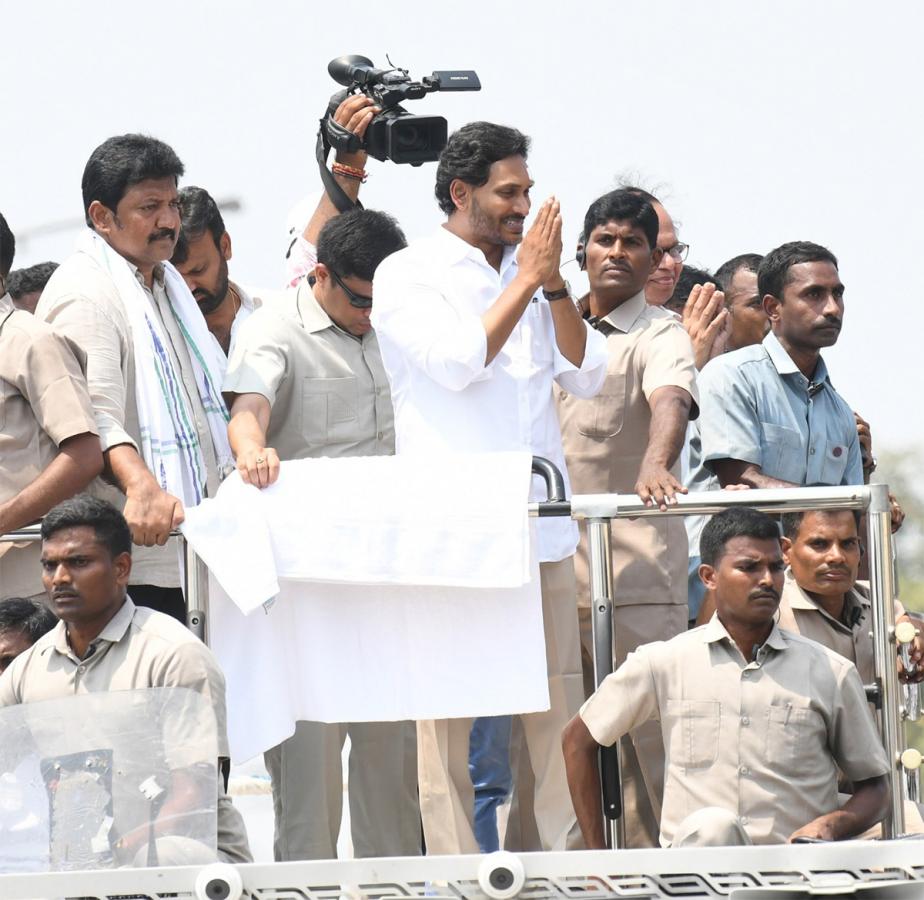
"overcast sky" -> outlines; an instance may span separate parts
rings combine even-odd
[[[2,0],[4,138],[0,152],[0,207],[21,239],[15,266],[68,255],[76,230],[27,239],[31,228],[81,216],[80,177],[89,152],[110,135],[130,131],[148,132],[170,143],[187,165],[184,183],[202,185],[217,197],[238,196],[244,209],[225,218],[233,243],[232,277],[247,285],[280,286],[286,213],[302,197],[320,188],[313,157],[317,120],[337,86],[325,73],[331,57],[358,52],[384,65],[386,55],[418,77],[440,68],[475,68],[484,88],[478,94],[434,95],[408,105],[413,113],[446,115],[451,129],[476,118],[516,125],[534,138],[530,161],[537,199],[554,192],[561,200],[569,244],[589,203],[625,172],[636,173],[659,193],[692,248],[689,261],[713,270],[728,257],[747,251],[764,252],[790,239],[813,239],[836,252],[847,289],[845,330],[826,356],[836,388],[872,423],[877,446],[903,447],[924,439],[921,287],[917,279],[922,249],[922,46],[924,7],[919,3],[681,2],[486,3],[394,2],[339,4],[279,2],[55,2]],[[371,161],[364,203],[396,214],[410,238],[426,233],[442,220],[432,198],[433,164],[416,169]]]

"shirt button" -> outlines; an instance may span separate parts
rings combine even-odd
[[[383,441],[384,433],[380,431],[380,432],[377,433],[377,440],[381,441],[382,439]]]
[[[80,674],[84,673],[86,667],[83,665],[81,665],[77,667],[77,673]]]
[[[749,725],[749,717],[745,716],[741,716],[741,723],[744,727]]]
[[[749,677],[750,673],[750,670],[744,670],[742,673],[742,677],[745,678]]]
[[[748,825],[750,820],[748,816],[741,816],[739,820],[741,825]]]
[[[746,766],[740,766],[738,771],[740,775],[744,776],[748,776],[750,769]]]

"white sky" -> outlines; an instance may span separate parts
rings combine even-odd
[[[206,187],[215,197],[240,196],[245,208],[225,218],[234,243],[232,277],[246,284],[274,287],[281,283],[285,213],[301,197],[320,188],[313,158],[317,120],[337,86],[325,73],[330,58],[357,52],[384,66],[386,53],[417,78],[436,69],[475,68],[483,84],[481,94],[433,95],[408,106],[413,113],[446,115],[451,129],[476,118],[514,124],[534,138],[530,164],[538,198],[553,192],[562,200],[567,237],[577,236],[585,208],[622,173],[635,172],[659,192],[692,247],[690,262],[712,269],[739,252],[764,252],[787,240],[808,239],[827,245],[839,258],[847,290],[845,327],[838,346],[825,353],[835,386],[872,423],[878,448],[922,443],[922,294],[917,268],[922,246],[922,46],[924,6],[915,2],[817,3],[770,0],[739,2],[578,3],[398,2],[326,4],[277,0],[210,2],[0,1],[4,125],[0,164],[0,207],[18,236],[47,222],[81,216],[80,178],[87,156],[106,136],[129,131],[148,132],[170,143],[187,165],[186,183]],[[442,220],[432,197],[434,164],[416,169],[372,162],[363,202],[395,213],[411,239]],[[20,241],[15,267],[69,254],[76,231]]]

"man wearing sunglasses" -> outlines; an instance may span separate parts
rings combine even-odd
[[[239,328],[223,388],[231,411],[229,438],[243,480],[263,489],[278,479],[280,461],[309,458],[392,455],[395,448],[394,418],[390,390],[376,337],[370,325],[372,275],[382,259],[407,245],[403,234],[392,217],[372,210],[356,209],[330,219],[317,236],[317,260],[310,274],[275,304],[257,309]],[[265,754],[272,781],[275,813],[275,856],[278,861],[335,857],[342,796],[341,750],[347,734],[351,739],[350,785],[352,838],[356,856],[400,856],[420,853],[420,817],[417,797],[414,722],[330,724],[299,722],[294,735]]]

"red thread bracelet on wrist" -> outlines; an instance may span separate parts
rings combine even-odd
[[[357,180],[361,182],[365,182],[368,176],[365,170],[334,161],[331,168],[333,174]]]

